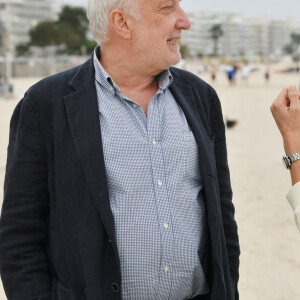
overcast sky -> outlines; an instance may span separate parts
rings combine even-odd
[[[194,11],[206,11],[223,12],[227,12],[240,13],[252,16],[260,16],[280,18],[291,18],[295,20],[300,21],[300,0],[204,0],[182,0],[182,8],[189,12]],[[76,5],[86,5],[87,0],[55,0],[65,3]]]

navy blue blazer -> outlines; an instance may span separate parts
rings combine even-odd
[[[121,280],[120,265],[115,235],[113,216],[110,207],[103,155],[97,98],[94,77],[94,68],[92,58],[82,65],[42,80],[29,89],[16,108],[11,119],[6,174],[4,188],[4,199],[0,224],[0,271],[7,298],[13,300],[106,300],[121,299]],[[183,110],[199,146],[200,168],[204,184],[204,195],[206,203],[209,234],[205,248],[205,253],[201,258],[210,288],[209,300],[238,299],[237,285],[240,252],[228,168],[224,124],[219,100],[213,88],[191,73],[171,67],[174,79],[170,89],[176,100]]]

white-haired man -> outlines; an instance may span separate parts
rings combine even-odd
[[[2,279],[8,299],[110,300],[117,299],[139,300],[166,299],[172,300],[195,299],[238,299],[237,284],[238,280],[239,248],[227,159],[224,127],[219,99],[213,89],[197,77],[187,72],[170,67],[180,61],[179,42],[181,31],[189,29],[190,21],[180,6],[180,0],[89,0],[88,15],[94,35],[99,45],[90,60],[83,65],[43,80],[28,90],[24,98],[18,105],[12,117],[4,197],[0,228],[0,262]]]

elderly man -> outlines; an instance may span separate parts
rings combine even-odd
[[[238,299],[237,285],[238,279],[239,247],[227,160],[223,120],[219,100],[213,89],[194,75],[169,67],[180,61],[179,42],[181,31],[189,29],[190,23],[178,0],[89,0],[88,15],[95,38],[99,44],[90,60],[78,67],[43,80],[28,90],[24,98],[18,105],[12,117],[0,234],[1,274],[8,299],[110,300],[117,299],[139,300],[164,299],[176,300],[191,299]]]

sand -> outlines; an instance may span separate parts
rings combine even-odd
[[[239,120],[235,128],[227,131],[228,156],[234,195],[233,199],[236,209],[236,219],[238,224],[241,248],[241,257],[239,290],[241,300],[289,300],[300,299],[300,234],[296,227],[291,208],[285,197],[291,185],[289,172],[283,168],[281,160],[283,149],[280,135],[272,118],[269,107],[272,102],[284,86],[291,84],[299,84],[300,74],[284,74],[272,73],[270,83],[266,85],[262,73],[259,72],[251,75],[248,83],[239,81],[237,86],[229,86],[224,74],[218,72],[217,81],[214,86],[220,97],[223,109],[224,118]],[[26,89],[39,79],[31,78],[15,79],[13,83],[17,89],[18,96],[13,100],[0,99],[0,177],[1,189],[3,184],[8,138],[9,119],[15,106]],[[0,299],[6,299],[4,293],[0,288]],[[209,75],[199,75],[205,80],[209,82]],[[0,202],[3,198],[1,193]]]

